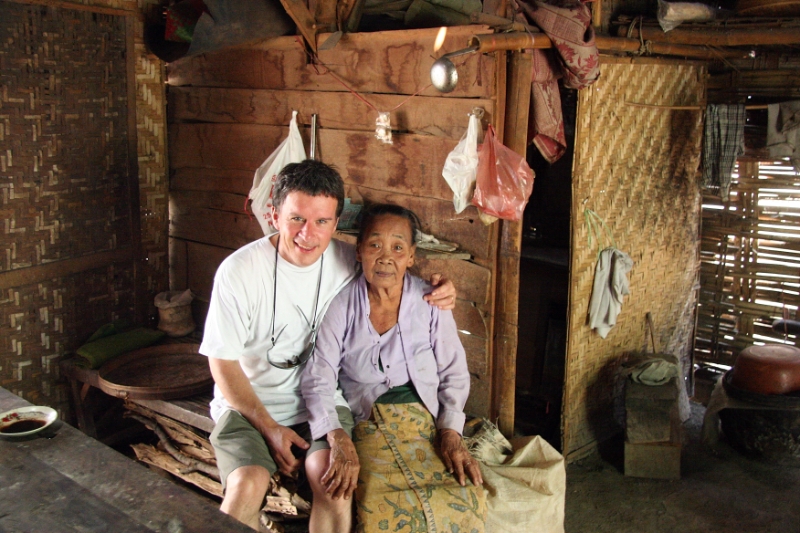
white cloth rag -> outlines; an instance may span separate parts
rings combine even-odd
[[[617,316],[621,311],[623,296],[629,294],[629,282],[627,278],[627,274],[633,266],[633,261],[627,254],[613,247],[609,247],[600,252],[596,267],[592,294],[589,309],[589,324],[592,329],[596,329],[599,335],[604,339],[616,322]]]

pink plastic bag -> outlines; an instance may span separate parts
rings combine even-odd
[[[493,127],[490,124],[479,154],[476,187],[472,202],[483,213],[499,218],[515,221],[521,220],[533,187],[534,175],[525,158],[497,141]]]

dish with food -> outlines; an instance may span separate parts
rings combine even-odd
[[[26,406],[4,412],[0,416],[0,435],[8,437],[21,437],[35,434],[45,429],[58,419],[58,413],[52,408],[45,406]]]

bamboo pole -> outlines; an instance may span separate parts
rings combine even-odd
[[[746,51],[732,50],[718,50],[704,47],[648,42],[643,43],[636,39],[604,36],[596,36],[595,41],[599,51],[630,52],[637,52],[641,51],[661,55],[669,55],[702,59],[738,58],[746,55]],[[552,48],[552,42],[547,36],[541,33],[513,32],[478,35],[474,35],[469,39],[468,46],[476,46],[478,52],[484,53],[501,50],[543,49]]]
[[[696,105],[674,106],[666,105],[648,104],[629,102],[624,102],[624,105],[632,107],[650,108],[657,109],[680,110],[697,111],[704,110],[705,106]],[[748,105],[744,107],[748,110],[758,110],[767,109],[768,105]]]
[[[688,45],[731,46],[780,45],[800,44],[800,27],[782,28],[749,29],[703,28],[698,30],[686,29],[674,29],[667,33],[658,28],[649,27],[631,28],[621,26],[617,30],[618,36],[636,39],[652,40],[661,43]]]

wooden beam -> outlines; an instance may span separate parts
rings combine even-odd
[[[286,11],[298,27],[298,29],[311,49],[316,53],[317,49],[316,37],[317,33],[317,25],[315,20],[305,3],[301,0],[280,0]]]
[[[106,267],[118,263],[129,263],[134,260],[134,251],[129,245],[118,249],[62,260],[35,266],[0,272],[0,289],[6,289],[28,285],[77,274],[82,272]]]
[[[126,60],[127,82],[126,92],[127,100],[127,141],[128,159],[127,163],[128,207],[129,228],[130,232],[134,266],[133,275],[134,318],[135,322],[140,324],[145,322],[145,302],[149,297],[145,283],[141,227],[140,190],[138,156],[136,66],[137,56],[135,52],[136,20],[131,16],[127,16],[125,20],[126,36]]]
[[[496,277],[495,320],[493,370],[493,419],[497,419],[497,426],[505,436],[513,436],[515,413],[516,359],[518,340],[519,270],[522,230],[522,222],[501,220],[501,238],[498,254]],[[531,88],[532,63],[530,52],[512,52],[508,66],[506,107],[504,127],[504,144],[525,157],[527,146],[527,137]]]
[[[138,10],[129,10],[82,4],[68,1],[52,0],[5,0],[17,3],[24,4],[38,5],[63,9],[83,11],[89,11],[94,13],[121,16],[133,16],[139,18],[143,17]],[[133,4],[134,8],[137,5]]]
[[[722,27],[717,29],[706,27],[695,29],[674,29],[667,33],[659,28],[645,26],[641,28],[634,28],[629,32],[627,27],[619,27],[616,35],[637,39],[649,40],[661,43],[681,44],[686,45],[731,46],[784,45],[800,44],[800,28],[796,27],[784,28],[746,29],[733,29]]]

